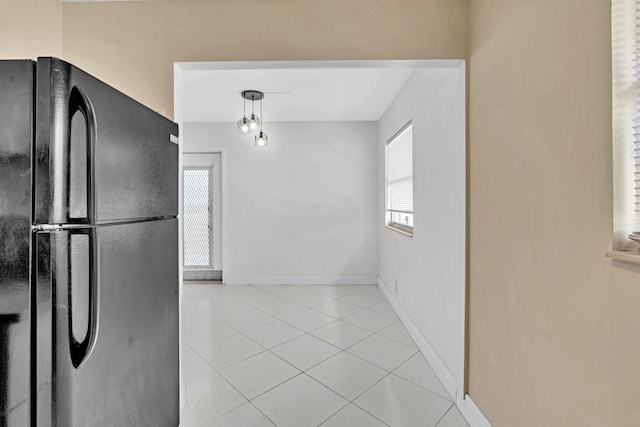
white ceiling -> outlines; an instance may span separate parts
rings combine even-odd
[[[186,69],[183,73],[182,97],[183,101],[183,122],[235,122],[243,116],[243,102],[240,93],[244,90],[252,89],[264,92],[263,115],[265,121],[378,121],[381,116],[415,69],[411,67],[386,67],[374,68],[299,68],[257,69]],[[247,110],[250,114],[251,103],[247,101]],[[259,103],[255,105],[259,116]]]

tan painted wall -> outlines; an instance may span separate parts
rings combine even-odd
[[[561,426],[640,426],[640,267],[611,261],[602,255],[611,246],[611,134],[609,2],[605,0],[471,0],[470,127],[470,395],[496,427]],[[91,3],[61,3],[57,0],[2,0],[2,15],[8,17],[0,28],[0,58],[61,55],[152,107],[173,115],[173,62],[210,60],[464,58],[468,49],[467,0],[235,0]],[[246,16],[255,16],[261,25],[250,25]]]
[[[467,0],[207,0],[177,0],[154,2],[124,2],[68,3],[64,5],[64,52],[65,58],[155,109],[172,117],[173,105],[173,61],[340,59],[391,59],[466,58],[468,49]]]
[[[471,0],[470,113],[470,344],[469,393],[495,427],[640,426],[640,267],[613,261],[603,256],[611,247],[612,219],[610,8],[608,0]]]
[[[62,44],[63,6],[60,0],[0,0],[0,10],[3,19],[0,28],[0,59],[34,59],[38,56],[62,56]]]

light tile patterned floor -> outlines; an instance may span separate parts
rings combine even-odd
[[[181,415],[181,427],[253,426],[306,427],[390,426],[395,427],[469,427],[379,289],[374,286],[251,286],[185,285],[183,312],[183,378],[186,402]]]

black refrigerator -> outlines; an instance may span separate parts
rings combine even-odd
[[[36,61],[0,61],[0,427],[11,426],[57,427],[124,426],[176,427],[179,423],[178,226],[178,164],[177,125],[74,66],[55,58],[40,58]]]

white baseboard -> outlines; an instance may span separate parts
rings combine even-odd
[[[378,286],[381,290],[399,317],[419,349],[433,369],[435,373],[449,395],[458,407],[461,413],[465,418],[471,427],[492,427],[490,423],[471,399],[469,395],[462,396],[462,390],[459,389],[457,380],[433,347],[420,331],[393,294],[382,280],[378,277]]]
[[[411,337],[427,360],[442,383],[448,393],[454,401],[456,400],[457,388],[457,382],[455,378],[433,347],[423,335],[409,316],[397,300],[394,294],[390,291],[382,280],[378,277],[378,285],[408,331]]]
[[[471,427],[492,427],[492,425],[489,421],[473,401],[467,393],[462,399],[458,399],[456,404],[461,413],[467,421]]]
[[[375,276],[302,276],[298,277],[294,276],[275,277],[263,276],[224,276],[224,284],[227,285],[376,285],[378,278]]]

